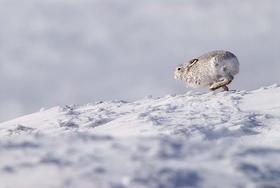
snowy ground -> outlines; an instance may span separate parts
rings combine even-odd
[[[158,98],[149,97],[135,102],[115,101],[102,102],[80,106],[56,107],[0,124],[0,188],[28,188],[32,187],[49,188],[124,188],[128,187],[175,188],[187,187],[224,188],[280,188],[280,87],[275,85],[254,91],[242,91],[195,93],[190,92],[183,95],[169,96]]]

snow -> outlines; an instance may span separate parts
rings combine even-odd
[[[267,187],[277,188],[280,184],[280,126],[280,86],[274,85],[251,91],[209,92],[208,93],[190,92],[179,95],[170,95],[158,98],[148,97],[134,102],[118,101],[103,101],[82,106],[78,105],[72,105],[48,109],[42,108],[39,112],[22,117],[0,124],[0,187],[7,188],[19,187],[24,188],[34,187],[47,188],[52,187],[56,188],[93,187],[99,188],[152,187],[176,188],[185,187],[225,187],[229,188],[242,187],[250,188]]]

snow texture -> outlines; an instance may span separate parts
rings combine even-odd
[[[206,188],[222,187],[231,188],[279,188],[280,182],[280,99],[280,86],[274,85],[253,91],[240,91],[197,93],[191,92],[181,95],[166,96],[158,98],[148,97],[135,102],[115,101],[100,102],[83,106],[73,105],[48,109],[42,109],[36,113],[0,124],[0,188],[28,188],[32,187],[49,188],[131,188],[185,188],[189,187]]]

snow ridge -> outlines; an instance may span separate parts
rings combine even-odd
[[[83,106],[75,105],[60,107],[56,107],[0,124],[0,187],[96,187],[100,188],[119,187],[212,187],[279,187],[280,183],[280,148],[279,143],[280,104],[279,99],[280,87],[276,85],[253,91],[240,91],[200,93],[191,92],[181,95],[171,95],[159,98],[148,97],[135,102],[117,101],[100,102]]]

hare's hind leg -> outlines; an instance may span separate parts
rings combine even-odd
[[[226,86],[222,86],[222,87],[224,90],[225,91],[229,91],[229,88]]]
[[[229,77],[231,78],[226,78],[220,81],[216,82],[211,85],[210,84],[210,88],[209,86],[210,90],[215,90],[221,88],[225,89],[224,90],[224,91],[228,91],[229,90],[227,86],[227,85],[231,83],[233,79],[233,77]]]

